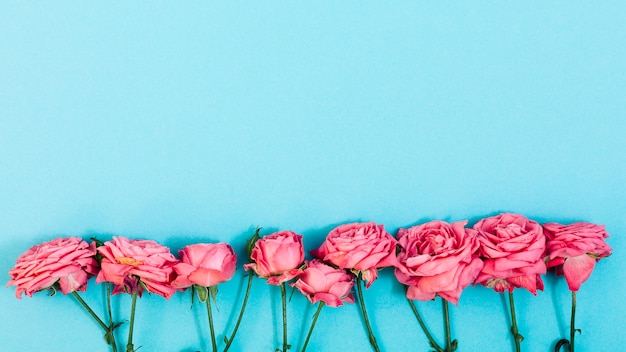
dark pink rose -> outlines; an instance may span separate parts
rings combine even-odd
[[[543,282],[540,275],[546,274],[546,266],[543,260],[543,255],[545,248],[545,236],[542,228],[538,223],[518,214],[505,213],[480,220],[474,227],[478,232],[478,238],[480,242],[479,251],[484,261],[484,266],[477,278],[476,282],[500,292],[508,291],[512,292],[514,288],[524,287],[536,295],[536,290],[543,290]]]
[[[475,230],[466,228],[467,221],[461,221],[450,224],[442,221],[433,221],[406,229],[399,229],[397,236],[401,248],[398,258],[399,263],[394,271],[399,282],[408,285],[407,298],[417,300],[432,300],[437,295],[456,305],[463,289],[473,283],[483,266],[477,251],[479,245]]]
[[[169,299],[177,290],[170,285],[174,277],[174,265],[178,262],[168,248],[150,240],[131,240],[120,236],[114,237],[112,241],[105,242],[103,246],[98,247],[98,251],[103,257],[101,263],[101,270],[96,278],[96,282],[110,282],[116,285],[113,294],[124,293],[134,293],[136,290],[139,296],[143,293],[143,284],[149,293],[154,293]]]
[[[369,223],[356,223],[340,225],[329,233],[326,239],[318,249],[311,251],[314,256],[337,266],[342,269],[349,269],[358,274],[366,281],[368,287],[374,282],[378,275],[378,268],[397,265],[396,250],[397,241],[388,233],[384,230],[384,226],[369,221]]]
[[[303,271],[299,268],[302,264],[304,260],[304,251],[302,241],[302,236],[291,231],[280,231],[261,238],[256,242],[250,256],[252,263],[244,265],[245,270],[252,269],[260,277],[267,278],[268,284],[279,285],[294,278]]]
[[[88,244],[80,238],[71,237],[69,238],[59,238],[34,246],[19,256],[14,267],[9,272],[12,278],[6,286],[16,286],[16,297],[20,299],[23,293],[30,297],[36,292],[49,288],[58,282],[61,292],[67,294],[76,291],[85,292],[88,278],[96,274],[98,270],[98,264],[94,257],[96,253],[95,243]]]
[[[582,283],[588,279],[595,266],[595,263],[602,258],[607,257],[611,254],[612,248],[606,244],[604,239],[609,237],[604,226],[583,222],[579,222],[568,225],[563,225],[556,223],[552,223],[544,224],[544,231],[547,237],[546,252],[547,267],[555,269],[557,275],[564,274],[570,291],[578,291]]]
[[[207,287],[214,286],[220,283],[230,280],[234,274],[236,267],[236,256],[231,246],[225,243],[217,243],[215,244],[194,244],[185,247],[180,253],[181,262],[177,263],[174,268],[178,276],[171,284],[176,288],[184,288],[196,285]]]
[[[354,275],[342,269],[337,269],[324,263],[317,258],[306,263],[307,267],[298,277],[297,281],[290,286],[294,286],[313,303],[321,301],[332,307],[337,307],[343,305],[343,302],[354,303],[354,300],[351,291],[354,284]]]

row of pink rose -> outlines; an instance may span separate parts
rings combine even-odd
[[[587,223],[564,225],[553,223],[541,225],[518,214],[505,213],[480,220],[471,228],[465,227],[467,220],[453,223],[434,221],[398,231],[397,240],[376,223],[357,223],[341,225],[331,231],[321,246],[311,252],[316,259],[304,263],[302,236],[290,231],[282,231],[260,238],[250,250],[251,262],[243,266],[276,286],[296,278],[295,286],[313,302],[322,301],[335,307],[347,301],[352,302],[351,289],[355,279],[347,269],[364,280],[368,287],[376,280],[380,267],[395,267],[396,278],[408,287],[407,298],[428,301],[437,295],[456,304],[463,289],[472,283],[481,284],[501,292],[522,287],[533,293],[544,288],[541,277],[550,267],[565,275],[570,290],[576,291],[589,276],[597,260],[610,255],[611,249],[604,241],[608,236],[603,226]],[[165,247],[151,240],[132,240],[118,236],[98,247],[79,238],[60,238],[34,246],[18,258],[15,267],[8,272],[12,277],[7,286],[16,285],[16,296],[31,295],[56,284],[64,294],[76,291],[85,291],[88,278],[97,274],[96,282],[112,282],[115,286],[114,293],[142,293],[143,289],[168,298],[177,291],[195,285],[210,287],[230,279],[236,270],[236,256],[231,246],[225,243],[190,245],[180,250],[180,261]],[[101,255],[101,261],[96,260],[96,254]]]

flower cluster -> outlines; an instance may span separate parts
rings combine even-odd
[[[610,255],[612,250],[604,240],[609,237],[603,226],[582,222],[566,225],[555,223],[540,224],[518,214],[504,213],[479,220],[473,227],[467,227],[468,221],[448,222],[436,220],[399,230],[394,238],[383,226],[373,222],[345,224],[332,229],[319,247],[310,251],[314,259],[306,260],[302,236],[292,231],[280,231],[260,238],[258,230],[248,244],[249,262],[242,267],[250,273],[250,279],[237,324],[231,338],[225,338],[227,351],[238,328],[248,298],[253,277],[258,277],[282,289],[284,336],[282,351],[289,349],[286,335],[285,284],[296,288],[312,303],[319,305],[304,345],[305,349],[321,308],[325,305],[336,307],[355,302],[354,292],[355,288],[373,349],[380,350],[368,320],[361,286],[368,288],[376,281],[380,269],[391,266],[398,281],[405,286],[407,299],[417,313],[412,300],[428,301],[440,297],[444,303],[458,304],[462,291],[471,284],[479,284],[501,293],[509,292],[511,302],[514,288],[523,288],[536,295],[544,286],[542,277],[550,268],[558,275],[564,275],[569,288],[574,294],[589,277],[597,261]],[[166,247],[150,240],[135,240],[115,235],[111,240],[103,243],[96,240],[89,243],[79,238],[60,238],[34,246],[18,257],[16,264],[9,272],[11,278],[7,286],[16,286],[16,298],[44,290],[59,290],[64,294],[72,294],[87,308],[78,293],[86,291],[88,279],[95,276],[96,282],[112,286],[112,294],[126,293],[133,296],[133,315],[135,300],[146,291],[168,299],[177,292],[192,288],[206,305],[211,318],[209,292],[215,301],[217,285],[231,279],[237,269],[237,257],[232,247],[227,243],[191,244],[180,250],[178,258]],[[112,331],[120,324],[111,321],[107,324],[88,309],[112,341],[106,340],[116,352]],[[434,350],[444,350],[427,334]],[[216,347],[212,321],[210,317],[213,351]],[[456,349],[456,341],[452,341],[453,346],[446,346],[446,351]],[[128,339],[127,350],[132,347],[132,334]],[[521,336],[515,330],[514,339],[521,341]],[[447,308],[443,308],[448,325]]]

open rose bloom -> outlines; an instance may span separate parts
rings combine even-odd
[[[69,238],[59,238],[34,246],[19,256],[14,267],[9,272],[12,278],[6,286],[16,285],[16,297],[20,299],[23,293],[30,297],[36,292],[49,288],[58,282],[62,294],[68,294],[75,291],[85,292],[88,279],[96,274],[98,270],[98,264],[94,257],[96,253],[95,243],[88,244],[80,238],[71,237]]]
[[[96,278],[96,282],[110,282],[116,285],[113,294],[124,293],[134,293],[136,290],[139,296],[143,293],[143,286],[139,283],[139,279],[149,292],[157,294],[167,299],[177,291],[170,285],[175,276],[174,265],[178,262],[168,248],[150,240],[131,240],[120,236],[114,237],[112,241],[107,241],[97,250],[103,257],[101,263],[101,270]]]
[[[543,257],[546,242],[542,227],[538,223],[518,214],[505,213],[499,215],[483,219],[474,225],[474,229],[478,231],[478,238],[480,242],[479,251],[484,261],[484,266],[477,278],[476,282],[488,287],[493,288],[498,292],[511,291],[515,288],[525,288],[535,295],[537,290],[543,290],[543,282],[540,275],[546,274],[546,266]]]
[[[248,270],[252,269],[259,277],[266,278],[269,284],[279,285],[294,278],[303,271],[299,268],[302,264],[304,260],[304,250],[302,242],[302,236],[291,231],[280,231],[263,237],[257,240],[251,252],[250,258],[253,262],[245,265],[243,269]]]
[[[354,299],[352,295],[351,290],[355,282],[354,275],[342,269],[337,269],[324,263],[316,258],[306,263],[307,267],[298,277],[296,282],[291,285],[295,287],[313,303],[323,301],[327,306],[336,307],[343,305],[343,302],[354,303]]]
[[[376,280],[379,268],[397,265],[396,246],[397,242],[389,233],[385,231],[383,225],[378,225],[373,222],[369,223],[356,223],[341,225],[334,229],[328,234],[326,239],[318,249],[311,251],[314,256],[324,261],[332,263],[341,269],[348,269],[356,273],[360,272],[368,287]]]
[[[187,246],[180,252],[181,262],[177,263],[174,268],[178,276],[171,284],[176,288],[186,288],[195,285],[206,287],[214,286],[231,279],[234,274],[236,267],[236,256],[231,246],[225,243],[218,243],[214,244],[195,244]]]
[[[544,224],[544,230],[547,238],[546,251],[547,268],[554,268],[557,275],[564,274],[570,291],[578,291],[582,283],[589,278],[595,266],[595,263],[602,258],[607,257],[611,254],[612,248],[606,244],[605,239],[610,236],[605,230],[604,226],[583,222],[579,222],[568,225],[563,225],[556,223],[552,223]]]
[[[427,223],[406,229],[399,229],[397,236],[401,247],[398,257],[398,264],[395,270],[395,274],[399,282],[409,286],[407,293],[407,298],[415,300],[432,300],[437,295],[456,305],[463,289],[472,284],[484,265],[477,252],[479,245],[475,230],[466,228],[467,221],[456,222],[451,224],[441,221],[432,221]]]

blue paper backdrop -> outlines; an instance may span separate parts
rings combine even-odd
[[[473,221],[503,211],[518,212],[538,221],[587,221],[606,225],[615,255],[601,262],[579,293],[578,344],[580,351],[614,351],[625,322],[623,314],[626,188],[626,6],[621,2],[596,4],[563,2],[477,3],[344,2],[340,4],[279,2],[264,3],[146,2],[95,4],[80,1],[59,3],[3,2],[0,7],[0,272],[8,273],[18,255],[34,244],[67,235],[107,239],[114,234],[156,240],[176,250],[189,243],[226,240],[236,247],[243,265],[243,244],[257,225],[269,232],[285,228],[304,234],[307,250],[318,246],[332,227],[349,221],[377,221],[391,231],[432,219]],[[17,300],[12,287],[0,289],[1,350],[11,351],[106,351],[100,329],[71,297],[38,295]],[[178,294],[168,301],[158,296],[145,296],[138,304],[135,343],[145,351],[208,351],[205,308],[191,305],[188,294]],[[508,316],[502,296],[482,287],[469,287],[452,310],[452,331],[462,351],[511,351]],[[365,295],[376,333],[384,351],[425,351],[428,346],[390,270],[385,270]],[[516,290],[519,324],[525,351],[550,351],[555,341],[569,332],[569,293],[564,281],[547,277],[545,290],[536,296]],[[281,342],[279,290],[255,279],[252,299],[232,351],[272,351]],[[365,351],[369,349],[360,314],[354,305],[323,311],[309,347],[309,351]],[[242,297],[244,278],[241,268],[233,280],[220,286],[216,330],[231,332]],[[297,292],[289,304],[289,335],[294,351],[300,349],[314,310]],[[417,304],[438,340],[442,340],[441,304],[437,301]],[[86,299],[101,313],[102,288],[91,281]],[[118,296],[114,301],[117,319],[128,318],[129,298]],[[122,341],[127,324],[118,330]]]

